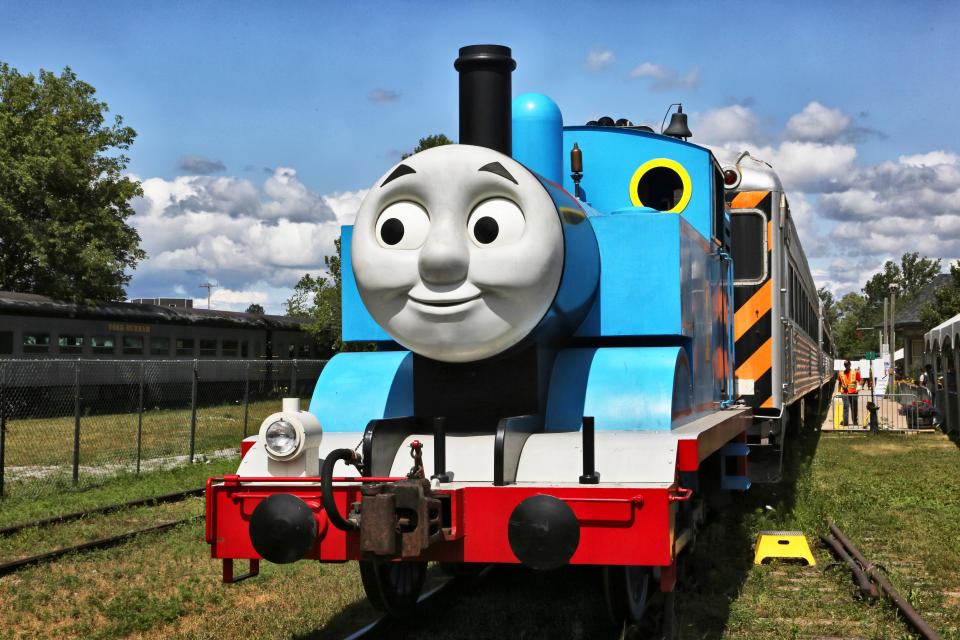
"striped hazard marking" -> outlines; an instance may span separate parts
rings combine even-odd
[[[738,287],[735,297],[734,331],[736,360],[737,364],[735,374],[738,379],[753,381],[753,399],[750,404],[755,407],[772,407],[772,318],[773,284],[768,272],[767,281],[753,287]],[[760,210],[767,219],[766,263],[769,269],[773,238],[771,214],[771,191],[747,191],[736,194],[730,202],[730,210]]]

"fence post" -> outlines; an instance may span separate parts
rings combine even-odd
[[[72,484],[76,486],[78,482],[80,443],[79,444],[80,431],[80,362],[79,358],[75,364],[75,379],[74,390],[75,412],[73,462]]]
[[[136,471],[139,475],[141,468],[142,436],[144,402],[144,364],[142,361],[140,364],[139,389],[138,431],[137,436],[137,458]]]
[[[5,386],[5,376],[6,364],[0,364],[0,498],[4,497],[4,480],[5,458],[6,411]]]
[[[193,365],[193,371],[191,391],[191,418],[189,444],[189,461],[192,465],[194,458],[195,439],[196,423],[198,375],[198,360],[194,358]]]
[[[291,397],[299,397],[296,389],[297,381],[297,360],[293,359],[291,370],[291,378],[290,393]]]
[[[244,404],[243,438],[247,438],[248,420],[249,396],[249,376],[250,364],[248,360],[245,367],[245,381]]]

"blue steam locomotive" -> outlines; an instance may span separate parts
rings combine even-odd
[[[343,228],[343,340],[377,344],[376,352],[338,353],[323,370],[307,411],[291,399],[246,443],[238,474],[210,480],[207,496],[207,537],[214,557],[224,559],[224,580],[233,580],[233,559],[284,563],[306,558],[327,561],[359,560],[366,592],[374,605],[400,616],[416,602],[427,563],[521,563],[540,570],[571,564],[602,565],[609,613],[616,620],[639,620],[651,589],[674,590],[677,556],[698,524],[702,496],[721,490],[746,489],[746,435],[752,413],[734,402],[731,230],[721,167],[709,150],[686,141],[685,115],[677,114],[664,136],[623,121],[564,127],[559,109],[546,95],[525,94],[511,100],[512,55],[506,46],[479,45],[462,48],[455,65],[460,75],[460,144],[424,150],[389,169],[371,188],[352,226]]]

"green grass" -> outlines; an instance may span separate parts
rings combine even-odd
[[[75,417],[71,416],[9,420],[7,426],[5,459],[7,467],[57,466],[68,467],[72,464],[74,447]],[[136,462],[139,417],[137,413],[80,416],[80,465],[94,465]],[[153,409],[144,411],[141,438],[141,459],[147,459],[187,454],[189,450],[191,410],[187,409]],[[210,452],[227,448],[238,448],[244,432],[244,407],[242,403],[197,408],[195,443],[195,452]],[[280,400],[266,400],[249,403],[246,430],[248,435],[256,434],[262,420],[272,413],[280,410]]]
[[[958,535],[960,456],[957,446],[942,436],[828,434],[810,431],[792,442],[787,479],[778,485],[759,485],[715,511],[690,552],[681,556],[677,598],[681,639],[710,638],[916,638],[891,604],[862,602],[848,568],[836,566],[828,551],[815,545],[830,516],[869,559],[884,567],[890,580],[945,639],[960,640],[960,539]],[[373,617],[373,612],[365,602],[355,563],[329,566],[307,561],[281,566],[263,563],[261,576],[232,586],[220,583],[220,561],[210,560],[200,521],[109,550],[79,555],[60,563],[40,566],[0,579],[0,638],[231,638],[236,637],[320,639],[342,637]],[[598,568],[570,567],[546,573],[501,566],[483,581],[432,601],[413,622],[394,622],[375,638],[634,638],[647,629],[618,629],[605,622]],[[759,530],[798,529],[812,544],[817,566],[806,567],[784,562],[753,566],[753,548]],[[213,464],[193,466],[175,473],[224,473]],[[123,486],[97,488],[102,499],[124,493]],[[162,493],[158,478],[146,494]],[[184,489],[199,478],[180,476]],[[93,500],[80,491],[70,501]]]
[[[808,435],[799,445],[794,484],[757,487],[699,536],[697,547],[681,568],[681,594],[688,611],[683,637],[764,638],[803,637],[884,638],[915,638],[890,602],[863,603],[847,566],[831,567],[835,560],[817,537],[830,532],[825,519],[831,518],[870,561],[882,566],[891,582],[945,638],[960,638],[960,539],[956,522],[960,509],[960,457],[956,445],[940,434],[919,436],[846,434]],[[816,567],[802,567],[787,563],[753,566],[753,545],[762,530],[801,530],[814,548]]]
[[[62,487],[46,486],[47,490],[41,493],[15,492],[0,500],[0,527],[32,521],[57,515],[190,489],[204,487],[207,478],[235,472],[239,464],[239,456],[163,470],[150,471],[139,474],[127,473],[101,478],[98,486],[74,488],[68,484]]]

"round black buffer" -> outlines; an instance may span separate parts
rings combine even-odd
[[[567,564],[577,549],[580,538],[580,526],[572,509],[563,501],[553,496],[539,494],[529,497],[516,506],[511,514],[508,525],[508,539],[513,552],[519,560],[529,567],[540,570],[554,569]]]
[[[304,557],[314,545],[318,532],[317,522],[311,509],[303,500],[291,494],[282,493],[272,495],[260,502],[254,510],[250,520],[250,537],[254,548],[263,558],[278,564],[291,563]]]

